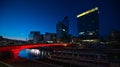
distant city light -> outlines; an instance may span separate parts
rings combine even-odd
[[[83,40],[83,42],[97,42],[99,40],[95,39],[85,39],[87,40]]]
[[[64,44],[64,46],[67,46],[67,44]]]
[[[53,41],[47,41],[47,43],[53,43]]]
[[[79,32],[80,35],[82,35],[86,32]]]
[[[98,8],[97,6],[96,8],[94,8],[85,12],[82,13],[77,15],[77,19],[78,18],[85,15],[95,11],[99,9]]]
[[[91,33],[90,31],[89,35],[93,35],[92,31]]]
[[[36,55],[40,54],[40,51],[37,49],[31,49],[31,51],[30,49],[31,53],[35,53]]]
[[[61,30],[65,31],[67,30],[63,29]]]

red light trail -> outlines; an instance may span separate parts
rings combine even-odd
[[[20,58],[18,56],[18,55],[20,51],[24,49],[31,48],[44,47],[50,47],[59,46],[66,47],[64,46],[69,46],[69,44],[28,44],[26,45],[13,46],[8,46],[0,47],[0,55],[3,55],[1,53],[7,52],[11,52],[13,54],[13,58],[16,59]]]

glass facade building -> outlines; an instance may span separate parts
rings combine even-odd
[[[29,35],[29,41],[30,39],[33,43],[37,43],[42,40],[43,37],[40,35],[40,31],[31,31]]]
[[[65,16],[63,20],[57,23],[56,26],[57,38],[67,38],[69,34],[69,21],[67,16]]]
[[[62,38],[67,36],[67,28],[62,22],[58,22],[60,23],[57,23],[56,28],[57,34],[57,38]]]
[[[69,34],[69,21],[67,16],[65,16],[62,22],[66,27],[66,33],[68,37]]]
[[[83,37],[96,36],[94,37],[99,36],[99,21],[98,8],[97,7],[92,9],[77,15],[77,21],[78,29],[78,33],[80,37]]]

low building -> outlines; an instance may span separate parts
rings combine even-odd
[[[44,42],[47,43],[56,43],[56,34],[54,33],[48,33],[46,32],[44,36]]]
[[[29,35],[29,42],[34,43],[40,43],[43,39],[43,35],[39,33],[41,32],[39,31],[31,31]]]

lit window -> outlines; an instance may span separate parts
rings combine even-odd
[[[61,30],[65,31],[67,30],[63,29]]]
[[[84,35],[85,32],[79,32],[79,35]]]
[[[91,32],[89,32],[89,35],[93,35],[93,33]]]

